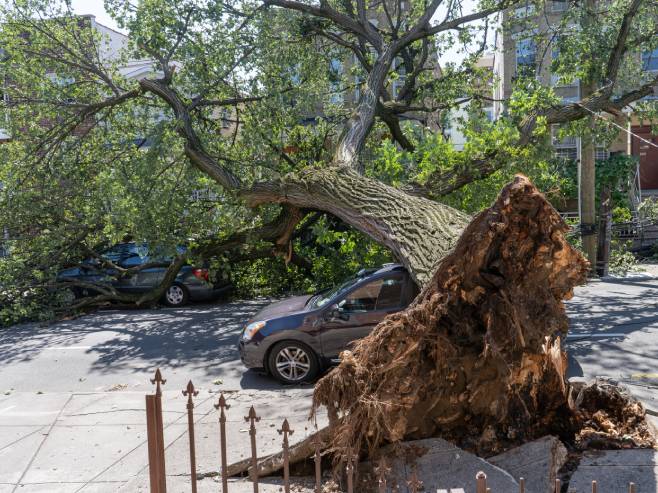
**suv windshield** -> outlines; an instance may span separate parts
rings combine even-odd
[[[310,308],[319,308],[325,305],[332,299],[342,293],[348,290],[352,287],[363,278],[358,276],[350,279],[338,286],[321,292],[315,295],[309,304]]]

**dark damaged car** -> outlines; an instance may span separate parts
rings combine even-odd
[[[249,320],[240,337],[239,348],[242,361],[248,368],[263,369],[283,383],[291,384],[312,381],[325,368],[338,362],[339,354],[353,342],[366,336],[386,315],[397,312],[407,307],[418,293],[417,287],[404,267],[397,264],[388,264],[379,268],[362,270],[355,276],[339,286],[312,295],[298,296],[274,303],[266,307]]]

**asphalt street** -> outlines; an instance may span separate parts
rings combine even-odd
[[[259,300],[191,306],[183,309],[110,310],[48,325],[26,324],[0,330],[0,493],[19,492],[137,491],[147,484],[144,395],[153,390],[149,380],[158,366],[167,380],[164,400],[168,470],[172,482],[179,481],[183,492],[187,460],[184,388],[190,378],[200,390],[195,415],[199,429],[197,471],[203,474],[217,469],[217,415],[212,405],[221,390],[228,395],[233,405],[228,416],[232,423],[231,452],[238,458],[247,456],[249,443],[243,418],[252,403],[263,417],[263,446],[273,449],[280,445],[275,431],[284,417],[288,417],[299,432],[292,437],[298,441],[314,429],[307,419],[312,388],[283,388],[267,377],[242,368],[236,348],[237,337],[245,321],[269,300]],[[577,289],[574,298],[566,303],[571,325],[567,343],[570,378],[608,377],[624,382],[644,402],[652,414],[658,414],[658,280],[649,278],[596,281]],[[208,478],[200,491],[215,491],[218,485]]]
[[[197,385],[206,387],[220,384],[224,389],[279,388],[276,384],[254,372],[245,372],[236,349],[239,332],[250,317],[269,301],[251,300],[219,304],[192,305],[181,309],[109,310],[71,320],[44,325],[25,324],[0,331],[0,394],[7,392],[94,392],[128,390],[146,390],[151,388],[149,381],[156,368],[160,368],[167,379],[167,389],[182,389],[190,379]]]

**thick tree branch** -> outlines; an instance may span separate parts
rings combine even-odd
[[[371,35],[357,20],[332,8],[325,2],[321,2],[320,6],[311,5],[291,0],[265,0],[263,5],[267,6],[271,5],[289,9],[329,20],[349,32],[367,39],[373,46],[377,46],[378,40]]]
[[[610,55],[606,70],[606,77],[608,82],[613,82],[617,80],[618,73],[623,57],[627,50],[627,42],[631,30],[633,19],[637,14],[642,3],[642,0],[633,0],[630,5],[624,16],[617,36],[615,45]]]

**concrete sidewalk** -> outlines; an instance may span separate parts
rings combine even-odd
[[[266,302],[254,302],[237,302],[175,310],[107,311],[42,327],[35,324],[2,329],[0,343],[0,492],[51,492],[55,493],[137,491],[147,484],[147,462],[144,395],[153,391],[148,379],[159,366],[168,380],[164,394],[166,457],[171,491],[189,491],[189,463],[185,400],[180,391],[190,377],[203,388],[196,401],[198,473],[212,473],[218,471],[219,455],[217,414],[212,405],[218,398],[217,391],[223,388],[232,407],[228,412],[230,460],[242,459],[249,455],[249,438],[243,418],[252,402],[263,419],[258,426],[259,453],[279,451],[280,437],[276,431],[287,416],[295,432],[291,441],[301,440],[313,430],[307,419],[312,388],[288,389],[254,372],[245,372],[235,350],[235,341],[245,319]],[[614,279],[577,288],[574,299],[566,303],[571,325],[566,347],[569,354],[569,376],[576,378],[610,377],[628,385],[654,415],[658,413],[658,279]],[[201,481],[199,491],[218,488],[214,478],[208,477]],[[242,482],[234,486],[250,490],[250,484]]]
[[[148,461],[146,435],[144,393],[111,392],[107,393],[42,394],[18,393],[0,398],[0,493],[15,492],[114,492],[136,478],[145,477]],[[248,427],[244,420],[250,405],[254,405],[261,420],[258,424],[258,448],[261,455],[279,451],[281,439],[277,432],[284,418],[288,418],[295,432],[291,439],[292,443],[303,439],[315,429],[308,420],[311,389],[275,391],[238,391],[225,393],[229,405],[227,426],[229,463],[245,458],[249,453]],[[189,477],[189,450],[188,446],[186,400],[179,391],[164,391],[163,396],[167,473],[173,478]],[[197,446],[197,473],[204,474],[216,472],[220,461],[218,413],[213,406],[219,397],[216,389],[202,390],[195,400],[195,431]],[[321,415],[318,425],[323,426],[326,419]]]

